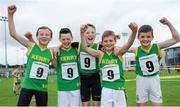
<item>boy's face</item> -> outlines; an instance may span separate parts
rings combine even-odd
[[[87,40],[86,38],[87,44],[91,44],[89,45],[93,44],[94,41],[96,36],[96,32],[95,29],[89,26],[88,27],[85,33],[85,36],[87,36]]]
[[[113,36],[109,35],[111,36],[104,37],[102,43],[102,44],[106,51],[112,51],[113,50],[116,43],[114,36]]]
[[[140,42],[142,46],[147,47],[151,45],[151,41],[153,40],[153,36],[151,32],[141,32],[138,37],[138,39]]]
[[[66,49],[69,49],[71,45],[72,39],[72,37],[70,33],[65,33],[67,34],[61,34],[60,39],[61,44],[62,42],[62,47]]]
[[[51,32],[47,29],[39,29],[37,38],[39,43],[40,44],[44,46],[47,46],[50,41],[51,41],[52,37],[51,36]]]

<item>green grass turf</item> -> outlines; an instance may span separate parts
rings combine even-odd
[[[163,105],[166,106],[180,106],[180,91],[179,93],[180,87],[180,78],[172,79],[161,79],[161,87],[163,95]],[[18,96],[15,96],[12,90],[12,78],[9,79],[5,78],[0,78],[0,106],[16,106],[18,98]],[[54,76],[49,76],[49,81],[48,98],[48,105],[51,106],[57,106],[57,84],[56,75],[52,75]],[[126,90],[128,98],[128,105],[130,106],[134,106],[136,105],[135,88],[135,81],[127,81],[126,84]],[[174,71],[171,71],[170,75],[167,71],[162,71],[161,73],[160,71],[160,76],[180,76],[180,74],[178,74]],[[135,79],[136,76],[134,72],[125,72],[125,77],[127,80],[130,79]],[[31,103],[31,105],[35,105],[35,103]],[[149,102],[148,105],[151,105]]]

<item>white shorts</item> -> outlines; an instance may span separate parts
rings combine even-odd
[[[58,106],[81,106],[81,105],[80,90],[77,90],[73,91],[58,91]]]
[[[159,75],[146,77],[141,76],[137,75],[136,80],[136,97],[137,103],[144,103],[148,101],[150,99],[151,102],[160,103],[162,103],[162,94],[160,84],[160,80]]]
[[[126,96],[124,90],[116,90],[108,88],[103,87],[102,89],[101,98],[101,107],[108,106],[106,107],[110,106],[108,107],[112,106],[110,107],[115,106],[127,106]]]

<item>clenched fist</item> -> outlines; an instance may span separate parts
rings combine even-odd
[[[138,25],[134,22],[132,22],[128,25],[130,29],[134,32],[136,32],[138,29]]]
[[[15,5],[11,5],[9,6],[8,7],[8,14],[13,15],[16,11],[17,9]]]

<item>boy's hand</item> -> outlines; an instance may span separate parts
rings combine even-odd
[[[121,48],[117,46],[114,47],[114,52],[115,56],[119,56],[119,51]]]
[[[80,31],[81,34],[85,33],[86,29],[87,31],[88,26],[86,24],[83,24],[82,26],[81,24]]]
[[[169,22],[167,18],[164,17],[160,19],[160,22],[165,25],[169,24]]]
[[[136,32],[138,29],[138,25],[136,23],[132,22],[128,25],[130,29],[134,32]]]
[[[32,39],[32,33],[30,32],[28,32],[23,35],[28,39]]]
[[[13,14],[15,13],[17,9],[15,5],[12,5],[8,6],[8,14],[12,15]]]
[[[34,38],[33,40],[32,33],[30,32],[28,32],[23,35],[31,42],[35,43]]]
[[[59,46],[54,48],[53,49],[53,57],[56,61],[59,54],[60,54],[60,50]]]

